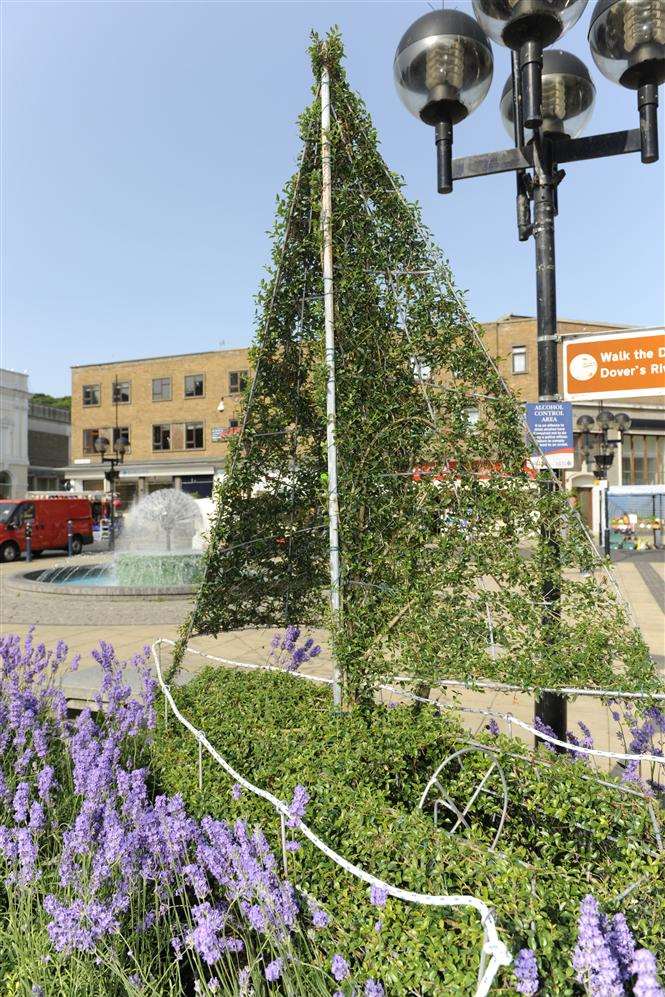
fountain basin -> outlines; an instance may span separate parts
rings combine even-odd
[[[116,585],[132,588],[186,586],[195,586],[202,578],[202,555],[198,553],[152,553],[148,554],[124,552],[116,554],[114,562]]]
[[[112,565],[98,563],[82,566],[34,570],[11,576],[5,581],[8,587],[20,590],[38,592],[51,595],[98,597],[119,597],[124,598],[138,597],[151,599],[180,598],[196,593],[197,586],[194,580],[179,584],[165,584],[163,577],[160,583],[152,584],[123,584]],[[149,577],[144,577],[144,581],[149,582]]]

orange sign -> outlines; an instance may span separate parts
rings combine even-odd
[[[564,341],[563,348],[564,378],[564,398],[571,401],[629,397],[641,397],[665,394],[665,329],[639,331],[570,338]]]

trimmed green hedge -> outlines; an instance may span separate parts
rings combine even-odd
[[[652,822],[644,801],[585,779],[590,769],[581,762],[547,757],[547,767],[530,764],[527,750],[513,739],[483,735],[478,739],[499,746],[509,791],[508,817],[496,854],[490,852],[497,802],[484,794],[478,799],[470,832],[454,838],[435,828],[432,816],[415,808],[433,769],[470,737],[452,716],[406,706],[335,714],[328,690],[285,674],[207,670],[175,696],[182,711],[241,774],[288,802],[297,783],[305,785],[311,797],[305,820],[323,839],[345,857],[395,885],[427,893],[470,893],[484,900],[495,910],[499,932],[513,953],[526,944],[536,950],[546,995],[577,993],[571,962],[579,901],[592,891],[608,914],[623,909],[639,943],[661,953],[665,947],[665,861],[642,850],[657,851]],[[481,938],[479,919],[473,912],[420,908],[391,899],[383,912],[370,904],[367,889],[304,841],[299,851],[289,856],[291,879],[314,895],[331,916],[331,926],[316,935],[322,960],[340,951],[362,976],[380,978],[389,994],[464,994],[474,992]],[[273,809],[249,793],[232,800],[230,779],[212,759],[204,755],[204,791],[197,790],[197,746],[189,733],[170,716],[167,730],[158,730],[153,747],[153,768],[168,792],[180,791],[194,815],[237,816],[260,822],[277,847],[279,821]],[[486,757],[473,755],[457,773],[446,771],[446,786],[453,799],[466,800],[487,765]],[[504,972],[496,992],[512,993],[512,973]],[[645,879],[620,905],[614,899],[637,880]]]

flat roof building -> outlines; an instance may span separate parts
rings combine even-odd
[[[127,447],[124,462],[119,468],[117,491],[123,503],[128,504],[136,497],[163,487],[178,487],[199,497],[211,495],[214,476],[224,467],[229,437],[238,430],[239,400],[249,372],[248,349],[231,349],[76,366],[72,367],[72,431],[70,464],[63,469],[76,491],[99,491],[105,487],[103,466],[95,449],[95,440],[102,435],[112,441],[122,437]]]
[[[247,348],[231,349],[76,366],[72,367],[71,454],[68,466],[61,469],[76,491],[101,491],[106,487],[103,467],[94,445],[97,437],[122,438],[128,447],[123,464],[119,467],[117,491],[124,505],[158,488],[176,487],[202,498],[211,495],[214,478],[224,471],[229,437],[239,430],[241,395],[251,370]],[[665,384],[663,398],[608,400],[607,407],[627,412],[633,419],[608,476],[611,485],[665,483]],[[538,401],[536,318],[511,314],[482,326],[486,346],[509,386],[523,402]],[[557,325],[560,337],[589,335],[632,328],[620,325],[561,319]],[[581,434],[577,433],[575,470],[565,473],[568,487],[589,488],[593,481],[592,469],[583,461]],[[574,421],[582,413],[596,414],[600,406],[595,401],[574,405]],[[559,343],[560,394],[562,391],[562,347]]]

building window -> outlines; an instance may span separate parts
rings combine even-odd
[[[247,384],[249,374],[247,370],[243,370],[241,371],[231,371],[229,374],[229,393],[232,394],[243,392]]]
[[[12,479],[10,473],[6,471],[2,471],[0,474],[0,499],[7,499],[11,497],[12,487]]]
[[[152,401],[170,401],[172,397],[172,384],[170,376],[163,378],[156,378],[152,380]]]
[[[95,454],[95,440],[100,436],[99,429],[95,428],[96,429],[83,429],[83,454]]]
[[[621,448],[622,464],[622,484],[627,485],[639,485],[662,484],[665,478],[665,437],[652,435],[641,435],[632,433],[624,435]]]
[[[185,449],[202,449],[204,444],[203,441],[203,423],[198,422],[196,423],[190,423],[186,424],[185,443]]]
[[[115,446],[116,443],[121,440],[125,445],[126,450],[129,450],[130,446],[130,430],[128,426],[120,426],[116,427],[113,427],[113,445]]]
[[[158,425],[153,425],[153,451],[167,451],[171,449],[171,428],[170,424],[160,424]]]
[[[203,397],[204,395],[204,375],[186,375],[184,381],[184,392],[186,398]]]
[[[512,349],[512,374],[523,374],[527,372],[527,348],[524,346],[514,346]]]
[[[90,406],[98,406],[101,402],[101,387],[99,384],[83,385],[83,406],[87,407]]]
[[[123,404],[130,403],[131,399],[131,389],[129,381],[122,381],[124,382],[115,381],[113,384],[113,394],[112,392],[113,403]]]

